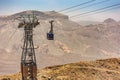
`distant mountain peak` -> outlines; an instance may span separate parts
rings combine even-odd
[[[6,16],[8,17],[2,18],[0,17],[2,20],[11,20],[21,16],[22,15],[24,15],[33,14],[33,11],[35,15],[36,13],[36,15],[40,17],[39,18],[44,20],[47,19],[51,18],[56,19],[69,19],[67,15],[62,14],[55,11],[51,11],[45,12],[34,10],[28,10],[20,12],[19,12],[12,15]]]
[[[47,13],[57,13],[57,12],[53,10],[52,11],[48,11],[45,13],[49,12]]]
[[[115,23],[117,22],[113,19],[111,18],[107,18],[109,19],[104,20],[104,23]]]

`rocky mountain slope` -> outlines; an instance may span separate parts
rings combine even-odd
[[[115,58],[111,58],[111,59],[100,60],[94,61],[84,62],[86,61],[82,62],[84,61],[81,62],[68,64],[55,66],[47,67],[41,70],[38,70],[38,74],[37,76],[38,80],[120,80],[120,59]],[[18,72],[17,74],[5,76],[0,76],[0,80],[20,80],[21,76],[20,72],[19,74]]]
[[[34,11],[35,14],[38,15],[39,19],[40,25],[35,28],[34,31],[34,40],[35,46],[40,46],[38,47],[40,48],[36,49],[37,63],[39,68],[43,68],[47,66],[63,64],[68,63],[77,62],[81,60],[93,60],[106,58],[115,57],[119,57],[120,53],[119,45],[120,37],[119,38],[120,32],[120,26],[118,22],[114,21],[111,23],[112,20],[107,20],[107,22],[105,21],[102,23],[94,25],[81,26],[75,22],[69,20],[68,16],[58,13],[53,11],[47,12]],[[24,31],[23,29],[19,29],[17,28],[19,21],[13,19],[21,15],[24,15],[31,14],[33,11],[25,11],[9,16],[0,18],[0,59],[1,57],[0,64],[0,74],[13,73],[20,71],[20,59],[22,50],[21,48],[23,44],[23,39]],[[46,38],[46,33],[49,31],[50,27],[49,21],[50,19],[54,19],[55,20],[54,24],[54,28],[55,40],[53,41],[48,41]]]
[[[28,14],[33,14],[33,13],[38,16],[39,16],[40,19],[45,20],[50,18],[55,19],[57,18],[62,19],[68,19],[68,16],[66,15],[61,14],[54,11],[43,12],[39,11],[31,10],[27,10],[29,11],[25,11],[18,13],[8,16],[0,17],[1,20],[9,20],[14,19],[23,15],[26,16],[28,16]]]

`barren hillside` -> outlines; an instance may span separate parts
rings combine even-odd
[[[38,71],[38,77],[37,75],[38,80],[120,80],[120,59],[112,58],[110,59],[100,60],[94,61],[84,62],[86,61],[82,62],[84,61],[81,62],[68,64],[55,66],[47,67],[43,69]],[[1,76],[0,79],[1,80],[20,80],[20,75],[21,77],[20,73],[17,74],[5,76]]]

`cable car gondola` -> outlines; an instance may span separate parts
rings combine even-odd
[[[49,32],[47,34],[47,39],[50,40],[54,40],[54,36],[53,29],[53,22],[55,21],[51,20],[51,22],[50,20],[51,28]]]

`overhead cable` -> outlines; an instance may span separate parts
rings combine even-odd
[[[67,13],[75,11],[86,8],[97,5],[102,4],[111,0],[105,0],[103,1],[97,2],[83,7],[71,10],[64,12]]]
[[[120,4],[119,2],[118,4],[116,4],[109,6],[98,9],[97,9],[83,13],[71,16],[69,17],[72,18],[83,15],[95,12],[100,11],[106,9],[113,8],[111,7],[119,6]]]
[[[76,5],[63,9],[59,11],[56,12],[61,12],[75,8],[83,5],[91,3],[97,0],[89,0],[89,1]]]

